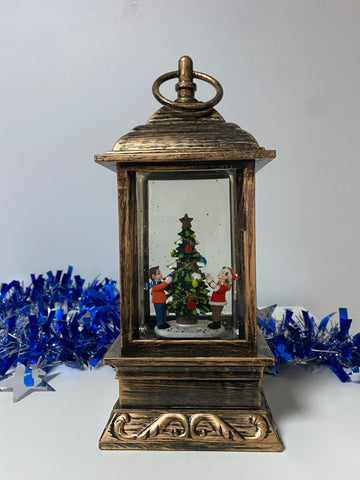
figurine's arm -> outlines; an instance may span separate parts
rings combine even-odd
[[[154,285],[152,288],[153,292],[156,292],[164,290],[168,285],[168,282],[164,281],[162,283]]]
[[[206,273],[205,276],[206,279],[209,284],[212,282],[214,282],[214,278],[213,277],[210,273]]]
[[[168,275],[162,283],[157,284],[152,287],[153,292],[156,291],[161,291],[165,289],[173,280],[173,278],[171,274],[169,275]]]
[[[206,273],[205,276],[206,279],[209,285],[214,291],[218,291],[220,287],[220,286],[215,283],[214,279],[210,273]]]

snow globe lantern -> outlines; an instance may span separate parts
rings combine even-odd
[[[235,124],[227,123],[213,107],[222,99],[222,86],[207,74],[193,71],[191,58],[185,56],[180,59],[178,70],[162,75],[153,84],[153,94],[163,105],[145,125],[137,127],[117,141],[112,150],[95,157],[95,161],[116,171],[118,187],[120,261],[120,299],[121,333],[104,358],[104,363],[114,366],[119,384],[119,396],[100,441],[100,449],[258,450],[281,451],[282,445],[261,388],[263,369],[275,361],[257,327],[255,252],[255,172],[275,156],[275,151],[260,147],[254,137]],[[210,83],[216,90],[215,96],[207,102],[196,101],[194,78]],[[159,88],[162,82],[178,77],[176,101],[170,101],[161,94]]]

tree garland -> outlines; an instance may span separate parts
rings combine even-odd
[[[183,292],[184,294],[185,292],[185,298],[202,300],[202,301],[208,298],[208,296],[206,295],[199,296],[192,294],[191,294],[184,289],[176,285],[174,288]],[[172,301],[172,305],[175,305],[180,302],[184,300],[182,298],[178,300],[173,302]]]
[[[177,267],[173,272],[173,274],[179,273],[184,270],[188,267],[192,265],[193,266],[195,266],[196,263],[198,263],[197,259],[192,261],[184,264],[180,267]],[[177,263],[177,265],[182,262],[178,260]],[[193,271],[196,271],[196,269],[193,269]]]

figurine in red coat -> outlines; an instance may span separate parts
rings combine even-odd
[[[222,268],[218,275],[218,281],[216,284],[211,274],[207,273],[205,276],[207,281],[209,285],[213,290],[213,292],[209,303],[212,305],[212,322],[207,326],[212,329],[219,329],[221,325],[220,322],[221,315],[223,308],[227,303],[226,298],[226,292],[231,291],[232,282],[238,278],[238,277],[233,271],[230,267],[222,267]]]
[[[159,329],[168,329],[171,325],[167,323],[166,318],[166,305],[167,297],[164,291],[172,281],[174,279],[170,273],[164,280],[158,265],[149,269],[148,274],[150,281],[144,285],[144,289],[147,290],[152,289],[152,303],[153,303],[156,315],[156,324]]]

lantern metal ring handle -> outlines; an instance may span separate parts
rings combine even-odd
[[[214,107],[222,99],[223,91],[221,84],[215,79],[209,75],[197,71],[193,71],[191,58],[187,56],[182,56],[179,61],[179,69],[176,71],[169,72],[162,75],[155,81],[152,88],[153,94],[159,102],[176,110],[191,112],[191,111],[196,112],[204,111]],[[215,88],[216,92],[215,96],[211,100],[204,102],[199,102],[194,97],[194,93],[196,89],[196,84],[192,82],[193,78],[197,78],[210,84]],[[159,89],[162,83],[173,78],[179,78],[179,81],[175,87],[178,93],[178,98],[174,101],[169,100],[160,93]]]

